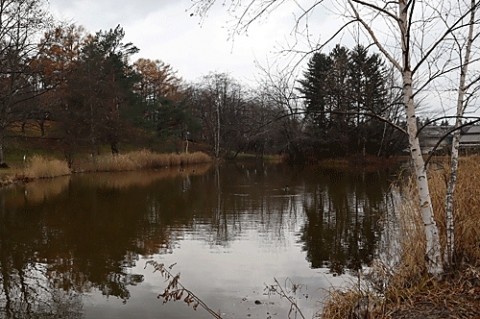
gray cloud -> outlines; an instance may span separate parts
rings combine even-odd
[[[262,65],[269,55],[270,62],[276,59],[271,53],[279,50],[280,44],[285,42],[286,36],[291,38],[292,24],[292,7],[284,6],[266,19],[254,24],[250,27],[248,35],[243,34],[236,37],[234,42],[228,40],[232,19],[220,5],[214,8],[202,23],[197,16],[190,17],[190,12],[186,12],[191,6],[191,0],[144,0],[140,1],[124,0],[117,1],[109,0],[80,0],[74,1],[50,0],[50,8],[57,18],[70,21],[83,26],[90,32],[110,29],[120,24],[126,32],[126,41],[131,42],[140,49],[139,57],[162,60],[178,70],[180,76],[188,80],[194,80],[212,71],[229,73],[241,81],[252,81],[258,71],[255,67],[255,59],[259,60]]]

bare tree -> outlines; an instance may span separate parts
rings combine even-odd
[[[308,1],[295,1],[295,8],[299,11],[295,15],[294,27],[295,31],[302,31],[299,27],[303,22],[306,27],[305,36],[309,36],[308,26],[315,11],[334,13],[343,18],[342,24],[331,34],[327,35],[326,40],[316,44],[311,52],[318,52],[336,38],[353,34],[367,42],[372,43],[402,78],[403,103],[407,120],[407,128],[411,158],[416,184],[420,214],[424,224],[426,243],[426,256],[428,271],[433,274],[443,273],[444,262],[441,250],[439,231],[434,216],[426,169],[417,133],[417,106],[422,99],[432,99],[444,88],[443,83],[449,79],[459,79],[460,87],[454,87],[459,94],[458,100],[463,109],[465,103],[462,91],[465,87],[461,79],[467,69],[476,59],[469,57],[472,47],[469,43],[477,39],[478,34],[473,31],[478,23],[474,14],[480,4],[472,0],[470,4],[466,0],[433,2],[414,0],[382,1],[378,0],[317,0],[312,2]],[[229,10],[235,13],[238,18],[234,28],[235,32],[248,29],[252,23],[282,5],[293,5],[287,1],[263,0],[252,0],[248,1],[230,0]],[[195,13],[202,15],[215,4],[216,0],[195,0],[193,7]],[[476,82],[478,78],[472,78],[471,85]],[[465,50],[465,59],[459,52]]]
[[[50,21],[43,9],[45,2],[41,0],[0,0],[0,165],[5,165],[4,152],[4,143],[6,130],[16,123],[25,119],[23,111],[30,100],[39,94],[40,89],[37,84],[31,66],[32,57],[38,52],[38,45],[35,37],[47,26]]]

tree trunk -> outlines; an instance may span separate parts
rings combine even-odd
[[[418,194],[419,206],[421,217],[423,222],[426,242],[426,256],[428,272],[435,275],[439,274],[443,272],[440,240],[438,228],[434,218],[433,208],[430,194],[426,169],[417,134],[417,122],[413,91],[413,75],[410,66],[410,49],[409,36],[410,24],[407,4],[407,0],[399,0],[399,26],[401,34],[402,56],[402,63],[403,97],[406,110],[407,120],[407,127],[410,151],[414,169],[416,186]]]
[[[216,121],[215,140],[215,158],[217,159],[219,158],[220,148],[220,127],[221,123],[220,116],[220,105],[221,101],[220,100],[220,96],[218,96],[217,99],[216,104],[216,108],[215,112],[216,116]]]
[[[450,176],[447,187],[445,210],[446,226],[446,245],[445,249],[444,262],[447,266],[451,266],[453,262],[453,257],[455,249],[455,236],[454,232],[455,228],[454,213],[454,194],[456,186],[457,177],[460,140],[460,132],[458,129],[462,124],[461,118],[464,114],[466,106],[464,99],[465,99],[466,87],[466,78],[471,58],[471,50],[473,43],[473,34],[475,22],[476,5],[475,0],[471,0],[471,9],[469,29],[466,48],[460,75],[457,102],[457,109],[455,125],[456,130],[453,136],[451,153]]]
[[[5,166],[4,149],[4,138],[3,129],[0,129],[0,167],[4,167]]]

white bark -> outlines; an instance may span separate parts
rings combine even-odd
[[[399,18],[398,22],[401,36],[402,54],[402,79],[404,104],[406,109],[407,121],[407,128],[409,139],[409,145],[415,176],[416,185],[418,193],[419,207],[422,220],[424,224],[424,228],[426,243],[426,254],[428,271],[432,274],[439,274],[443,272],[440,240],[438,228],[434,218],[433,206],[432,205],[424,159],[423,158],[419,141],[417,134],[417,122],[413,90],[413,77],[410,64],[409,21],[407,4],[407,0],[399,0]]]
[[[423,222],[426,242],[426,249],[427,265],[429,273],[434,274],[439,274],[443,271],[441,255],[441,248],[438,228],[434,218],[433,208],[431,200],[426,169],[419,142],[417,135],[417,125],[412,87],[412,75],[410,71],[405,71],[403,75],[403,81],[404,101],[406,108],[410,151],[415,175],[416,186],[418,193],[419,206],[421,217]]]
[[[474,37],[474,31],[476,7],[475,0],[471,0],[471,9],[465,55],[461,66],[458,92],[455,128],[457,129],[454,133],[452,142],[450,172],[450,176],[447,187],[445,212],[446,224],[446,243],[444,261],[447,265],[451,265],[453,261],[453,256],[455,249],[455,239],[454,200],[454,194],[456,186],[457,177],[460,140],[460,132],[458,129],[462,124],[461,118],[464,114],[466,106],[465,100],[466,86],[466,77],[468,73],[469,66],[471,59],[471,53]]]

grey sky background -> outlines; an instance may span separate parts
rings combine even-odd
[[[116,27],[119,23],[123,27],[126,33],[125,41],[131,42],[139,48],[140,52],[135,58],[159,59],[169,64],[177,71],[179,76],[188,81],[194,81],[211,72],[227,72],[241,82],[253,83],[259,72],[255,65],[257,61],[263,67],[281,60],[278,52],[296,40],[292,32],[294,17],[292,13],[295,9],[290,5],[283,5],[267,18],[259,20],[251,26],[248,33],[235,36],[234,40],[229,38],[234,20],[220,4],[215,6],[203,20],[196,16],[190,17],[191,0],[143,0],[139,1],[123,0],[78,0],[74,1],[50,0],[50,10],[56,18],[84,26],[91,33]],[[321,24],[328,22],[324,20]]]

